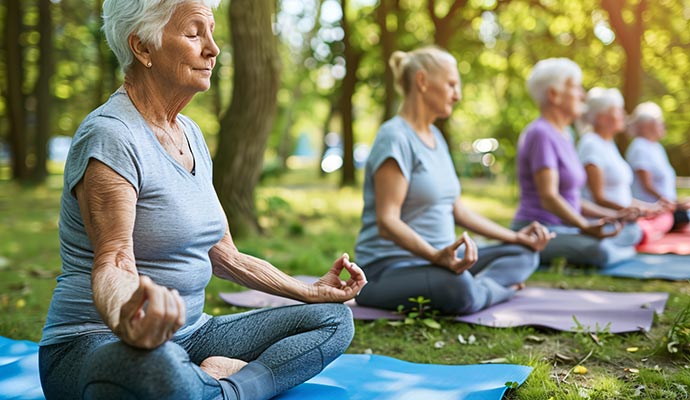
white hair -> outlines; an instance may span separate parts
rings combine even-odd
[[[419,70],[424,70],[430,72],[436,72],[442,68],[444,63],[449,63],[454,66],[458,63],[451,54],[444,50],[437,47],[430,46],[417,49],[409,52],[396,51],[390,56],[389,64],[393,73],[396,90],[401,94],[405,95],[409,93],[413,85],[415,73]]]
[[[527,80],[527,88],[530,95],[535,102],[541,107],[547,99],[548,89],[553,88],[558,90],[562,90],[569,79],[576,84],[581,84],[582,80],[582,72],[579,66],[571,60],[566,58],[550,58],[539,61],[535,64]]]
[[[636,106],[631,115],[629,122],[629,130],[631,135],[638,135],[640,130],[639,128],[641,123],[649,121],[658,121],[662,122],[664,121],[662,109],[654,102],[643,102]]]
[[[624,100],[623,97],[618,89],[612,88],[608,89],[600,87],[594,87],[588,91],[586,98],[586,112],[583,117],[586,122],[593,125],[598,115],[607,111],[613,107],[623,108],[624,104]]]
[[[117,58],[123,72],[127,72],[134,60],[134,56],[129,46],[128,38],[133,33],[145,43],[150,44],[159,49],[162,43],[162,33],[165,26],[169,21],[177,7],[183,3],[200,3],[211,9],[216,9],[221,0],[105,0],[103,6],[103,29],[108,44]]]

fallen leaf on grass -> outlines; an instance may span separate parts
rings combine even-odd
[[[636,352],[640,349],[637,347],[629,347],[625,349],[627,350],[625,351],[632,353]]]
[[[541,337],[533,335],[529,335],[525,337],[525,340],[528,341],[539,343],[541,343],[545,341],[546,339],[543,337]]]
[[[565,355],[561,353],[556,352],[555,355],[555,356],[558,360],[565,361],[572,361],[573,359],[572,357]]]
[[[445,342],[441,341],[437,341],[434,343],[434,347],[438,349],[439,349],[445,346]]]
[[[573,373],[582,375],[587,373],[588,372],[587,368],[581,365],[578,365],[573,368]]]
[[[639,369],[633,368],[624,368],[624,371],[627,372],[635,374],[637,374],[639,373]]]
[[[498,357],[500,358],[496,358],[480,361],[481,364],[495,364],[508,363],[508,359],[503,357]]]

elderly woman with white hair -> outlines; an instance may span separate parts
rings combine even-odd
[[[517,229],[533,220],[537,220],[559,235],[549,242],[541,254],[542,264],[550,264],[555,258],[564,258],[571,264],[603,267],[612,263],[631,257],[636,253],[631,243],[618,243],[616,238],[622,228],[623,213],[601,206],[582,198],[581,191],[586,181],[586,173],[578,158],[569,126],[583,113],[585,95],[582,85],[582,72],[577,64],[567,58],[553,58],[540,61],[533,68],[527,82],[528,91],[540,109],[540,116],[523,131],[518,141],[517,167],[520,195],[519,205],[512,226]]]
[[[40,377],[46,399],[268,399],[316,375],[347,348],[355,332],[350,309],[342,303],[354,297],[367,282],[362,271],[343,254],[317,283],[308,285],[286,275],[267,262],[239,252],[232,240],[224,212],[213,189],[211,159],[198,125],[180,113],[197,92],[208,90],[219,49],[213,38],[214,22],[212,10],[220,0],[105,0],[103,16],[105,35],[124,72],[124,84],[102,105],[86,117],[75,134],[65,167],[59,230],[62,268],[52,299],[39,350]],[[259,290],[300,300],[309,304],[220,316],[204,314],[205,287],[213,275]],[[351,276],[346,282],[338,277],[345,268]]]
[[[582,118],[585,125],[592,130],[583,134],[578,143],[578,155],[586,171],[587,183],[583,190],[584,198],[604,207],[629,213],[630,219],[624,226],[619,236],[628,238],[630,243],[636,244],[643,240],[654,240],[657,236],[657,226],[671,219],[662,214],[666,209],[666,204],[661,202],[650,203],[633,198],[631,187],[633,180],[633,172],[630,166],[621,155],[614,140],[615,136],[625,130],[625,121],[624,100],[618,89],[594,87],[586,95],[586,111]]]
[[[653,102],[646,102],[637,105],[631,116],[629,127],[630,133],[635,137],[630,144],[626,152],[625,158],[634,171],[634,177],[632,185],[632,193],[635,198],[647,202],[658,202],[664,204],[674,212],[673,225],[669,228],[676,230],[687,226],[689,218],[690,199],[677,199],[676,174],[669,160],[665,150],[659,141],[665,136],[666,130],[661,108]]]

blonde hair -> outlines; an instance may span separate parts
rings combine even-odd
[[[422,70],[430,72],[435,72],[444,67],[444,63],[450,63],[455,66],[457,62],[451,54],[444,50],[437,47],[430,46],[417,49],[409,52],[395,51],[391,56],[389,60],[389,64],[392,70],[396,89],[401,95],[408,95],[413,87],[414,77],[417,71]]]

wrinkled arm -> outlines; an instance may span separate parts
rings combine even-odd
[[[465,207],[459,197],[455,202],[453,209],[454,220],[456,224],[476,233],[486,237],[499,240],[508,243],[520,243],[516,232],[500,225],[493,221]]]
[[[160,286],[147,277],[139,277],[135,262],[132,235],[134,226],[137,195],[131,184],[103,163],[91,158],[83,177],[74,190],[87,234],[94,252],[94,258],[91,276],[94,305],[107,326],[123,341],[135,347],[152,349],[167,341],[185,323],[185,305],[177,291]]]
[[[290,298],[308,303],[327,302],[344,302],[355,297],[366,283],[365,273],[355,264],[350,262],[348,254],[344,254],[336,260],[328,272],[314,284],[308,284],[300,281],[284,273],[266,261],[257,258],[240,252],[236,247],[228,230],[220,242],[211,249],[209,254],[214,274],[220,278],[230,280],[246,287],[271,294]],[[340,275],[343,270],[347,270],[350,276],[347,281],[341,280]]]
[[[136,192],[130,183],[101,162],[91,159],[81,181],[76,185],[74,192],[77,198],[85,228],[94,252],[94,260],[91,279],[95,306],[106,324],[115,332],[118,330],[121,306],[129,299],[140,284],[133,251],[132,235],[135,217]]]
[[[542,168],[535,173],[534,180],[542,207],[546,210],[557,216],[568,224],[583,229],[587,227],[588,223],[586,219],[570,206],[570,204],[562,197],[558,191],[559,180],[558,173],[554,170],[550,168]]]

